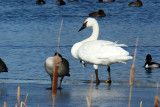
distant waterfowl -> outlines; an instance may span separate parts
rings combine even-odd
[[[0,57],[0,72],[8,72],[8,69],[6,65],[2,59]]]
[[[69,71],[69,63],[66,59],[62,57],[62,55],[58,53],[58,55],[61,59],[60,65],[58,71],[58,77],[61,77],[60,81],[60,85],[59,85],[58,89],[61,89],[61,84],[63,80],[64,76],[70,76]],[[53,57],[49,57],[46,59],[45,66],[46,72],[50,75],[51,79],[51,83],[52,83],[54,70],[54,58],[56,57],[57,53],[57,51]]]
[[[45,1],[41,0],[37,0],[36,3],[37,4],[41,4],[39,5],[44,4],[45,4]]]
[[[106,16],[106,15],[102,9],[101,9],[96,12],[90,13],[89,16],[92,17],[102,17]]]
[[[66,3],[62,0],[57,0],[56,3],[58,5],[65,5]]]
[[[160,68],[160,64],[156,62],[151,62],[152,60],[152,56],[149,54],[147,54],[144,67],[147,68]]]
[[[115,0],[99,0],[99,2],[115,2]]]
[[[142,1],[138,0],[136,2],[132,2],[127,5],[129,6],[139,7],[143,6]]]
[[[68,0],[70,2],[77,1],[79,0]]]
[[[123,44],[118,44],[115,42],[108,41],[102,40],[97,40],[99,35],[99,26],[97,21],[93,18],[87,18],[84,22],[84,23],[80,30],[79,31],[87,27],[92,27],[93,29],[92,35],[88,38],[84,40],[74,44],[71,50],[71,53],[74,58],[79,59],[79,60],[84,62],[85,63],[93,64],[93,66],[95,70],[96,78],[96,82],[97,84],[100,82],[98,76],[98,66],[101,65],[108,66],[109,80],[105,81],[106,82],[111,83],[110,69],[110,65],[116,63],[125,63],[133,57],[129,56],[129,53],[120,47],[121,46],[127,46]]]

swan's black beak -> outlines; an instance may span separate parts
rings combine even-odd
[[[79,30],[78,32],[86,28],[86,26],[87,22],[85,22]]]

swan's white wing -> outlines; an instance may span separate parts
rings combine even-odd
[[[101,40],[95,40],[91,42],[101,42],[102,45],[108,45],[106,46],[111,45],[121,47],[129,47],[125,44],[118,44],[117,45],[118,41],[113,42],[109,41]]]
[[[95,40],[97,41],[91,41],[84,44],[79,48],[78,53],[79,58],[84,61],[88,63],[104,65],[109,65],[113,63],[122,62],[124,62],[132,58],[129,56],[128,58],[129,53],[120,47],[115,46],[113,42],[100,40]]]

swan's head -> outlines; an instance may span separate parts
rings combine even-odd
[[[94,26],[95,22],[97,25],[97,21],[93,18],[87,18],[84,22],[84,23],[80,29],[79,31],[80,31],[86,28],[86,27],[90,27]]]

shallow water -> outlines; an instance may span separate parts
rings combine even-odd
[[[154,69],[150,72],[148,72],[143,68],[145,57],[149,52],[152,56],[153,61],[160,62],[160,47],[159,43],[160,39],[160,21],[159,23],[160,16],[159,11],[160,5],[160,1],[156,0],[152,1],[147,0],[143,2],[144,6],[139,8],[131,7],[127,6],[130,1],[119,0],[113,3],[99,3],[95,1],[89,0],[83,0],[76,2],[70,2],[66,1],[67,5],[63,6],[57,6],[54,1],[46,0],[46,4],[40,6],[35,4],[35,1],[21,0],[16,1],[12,0],[0,0],[0,20],[1,18],[0,25],[0,56],[5,62],[9,69],[9,73],[0,73],[0,83],[23,83],[50,84],[50,78],[45,71],[44,67],[44,63],[47,57],[52,56],[57,49],[57,42],[61,20],[64,19],[64,21],[61,33],[60,48],[60,52],[70,63],[70,77],[65,77],[63,84],[67,84],[71,85],[78,84],[83,84],[84,81],[90,80],[92,74],[94,74],[94,70],[92,66],[90,66],[83,68],[79,61],[73,58],[70,52],[71,48],[73,44],[86,38],[91,35],[92,29],[88,28],[80,32],[78,32],[84,21],[88,16],[89,13],[102,9],[104,10],[107,16],[102,18],[96,18],[99,24],[100,28],[100,34],[99,39],[114,41],[118,41],[118,43],[123,43],[128,45],[129,47],[125,49],[133,56],[134,52],[135,44],[137,36],[139,39],[138,48],[136,62],[136,68],[135,81],[139,86],[149,83],[151,83],[153,87],[160,80],[160,76],[159,69]],[[113,83],[128,83],[129,79],[130,69],[132,62],[132,60],[127,62],[127,64],[115,64],[111,66],[111,74]],[[102,66],[103,67],[99,67],[99,78],[102,80],[106,80],[108,77],[107,68]]]

